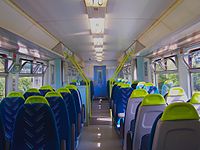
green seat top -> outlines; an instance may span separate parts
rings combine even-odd
[[[179,87],[172,87],[169,91],[169,92],[167,96],[183,96],[184,94],[185,93],[183,88]]]
[[[133,91],[130,97],[131,98],[142,98],[146,96],[147,94],[148,96],[148,92],[146,90],[142,89],[137,89],[133,90]]]
[[[53,91],[53,89],[50,85],[46,85],[39,88],[42,90],[49,90]]]
[[[46,100],[47,99],[42,96],[30,96],[30,98],[29,96],[25,102],[25,104],[31,104],[40,103],[49,105],[48,101]]]
[[[27,92],[40,93],[38,89],[36,88],[31,88],[26,91]]]
[[[138,82],[138,85],[145,85],[145,82]]]
[[[69,89],[79,90],[78,89],[75,85],[68,84],[70,85],[66,85],[65,87]]]
[[[143,85],[147,86],[154,86],[154,84],[150,82],[148,82]]]
[[[59,97],[63,98],[61,94],[58,92],[52,91],[47,93],[46,93],[45,97]]]
[[[71,93],[69,89],[63,87],[56,90],[58,91],[56,92],[61,93]]]
[[[199,116],[195,108],[191,104],[187,103],[173,103],[169,105],[165,108],[165,109],[161,118],[162,121],[166,121],[179,120],[199,120]]]
[[[20,92],[13,91],[11,92],[6,96],[9,97],[20,97],[24,99],[25,101],[25,99],[22,93]]]
[[[195,92],[197,93],[194,93],[190,101],[191,104],[200,104],[200,92]]]
[[[78,81],[74,79],[70,81],[73,83],[76,83]]]
[[[132,84],[138,84],[140,82],[138,81],[132,81]]]
[[[161,94],[150,94],[146,95],[142,101],[141,106],[145,106],[160,105],[165,105],[166,104],[165,100]]]
[[[163,83],[166,84],[173,84],[173,81],[169,80],[167,80]]]
[[[120,88],[129,88],[132,87],[128,84],[122,84]]]

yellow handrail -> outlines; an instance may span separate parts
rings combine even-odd
[[[91,106],[90,91],[90,83],[89,79],[88,79],[78,63],[77,62],[74,57],[74,55],[71,55],[71,56],[67,54],[69,53],[65,52],[64,51],[65,58],[70,60],[70,61],[75,67],[83,79],[86,84],[86,125],[90,124],[89,123],[89,119],[91,116]]]

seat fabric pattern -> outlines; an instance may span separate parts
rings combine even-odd
[[[0,104],[0,110],[1,116],[5,130],[5,134],[6,140],[10,142],[11,141],[14,128],[14,123],[15,125],[16,118],[18,111],[23,105],[25,101],[22,97],[8,97],[4,98]]]
[[[14,128],[12,147],[11,145],[11,150],[59,150],[60,148],[59,139],[55,122],[51,109],[47,104],[41,103],[35,103],[33,104],[24,104],[24,106],[20,109],[16,119],[15,130]]]

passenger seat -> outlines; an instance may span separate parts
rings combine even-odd
[[[187,102],[188,100],[188,99],[185,92],[183,88],[179,87],[174,87],[170,89],[166,97],[166,103],[169,104],[177,102]]]
[[[200,148],[200,141],[199,143],[200,135],[200,125],[199,116],[197,112],[193,106],[191,104],[187,103],[173,103],[166,107],[161,117],[155,125],[155,128],[156,129],[152,130],[149,150],[199,150]]]
[[[160,115],[163,112],[166,106],[166,103],[162,95],[158,94],[150,94],[146,96],[145,97],[142,101],[141,105],[139,107],[135,124],[135,128],[133,136],[133,140],[132,149],[135,150],[147,150],[147,148],[151,131],[151,129],[155,120],[159,114]]]
[[[128,101],[128,103],[126,109],[125,117],[124,128],[124,141],[123,150],[126,150],[127,146],[127,134],[130,129],[131,125],[131,120],[134,120],[135,119],[135,115],[137,107],[141,102],[146,95],[147,95],[149,94],[145,91],[147,90],[141,89],[136,89],[135,91],[134,89]]]

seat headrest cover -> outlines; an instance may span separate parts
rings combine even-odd
[[[170,89],[168,95],[166,96],[183,96],[184,94],[185,93],[183,88],[179,87],[174,87]]]
[[[139,82],[138,85],[145,85],[145,82]]]
[[[39,103],[42,104],[40,103],[45,104],[49,105],[48,101],[46,100],[47,99],[42,96],[30,96],[30,98],[29,96],[25,102],[25,104],[32,104]]]
[[[6,96],[9,97],[20,97],[25,100],[25,99],[22,93],[21,92],[17,92],[13,91],[11,92]]]
[[[74,79],[70,81],[73,83],[76,83],[78,81]]]
[[[66,85],[65,87],[69,89],[79,90],[78,89],[75,85],[68,84],[70,85]]]
[[[52,92],[48,92],[45,96],[46,97],[59,97],[63,98],[61,94],[59,92],[51,91]]]
[[[199,116],[195,108],[191,104],[187,103],[173,103],[169,105],[165,108],[165,109],[161,118],[162,121],[166,121],[181,120],[199,120]]]
[[[46,85],[39,88],[42,90],[49,90],[53,91],[53,89],[50,85]]]
[[[154,84],[150,82],[148,82],[143,85],[147,86],[154,86]]]
[[[140,98],[141,97],[142,98],[146,96],[147,95],[148,95],[147,91],[143,89],[137,89],[133,90],[133,91],[130,97],[131,98]]]
[[[38,89],[34,88],[31,88],[26,91],[27,92],[40,93]]]
[[[191,104],[200,104],[200,92],[195,92],[197,93],[194,93],[190,101]]]
[[[132,84],[138,84],[140,82],[138,81],[133,81]]]
[[[57,88],[57,92],[62,93],[71,93],[69,89],[63,87],[58,89]]]
[[[160,105],[165,105],[166,104],[165,100],[162,95],[158,94],[148,94],[150,95],[146,95],[142,101],[141,106],[145,106]]]
[[[130,88],[130,85],[128,84],[123,84],[123,86],[122,84],[120,88]]]

